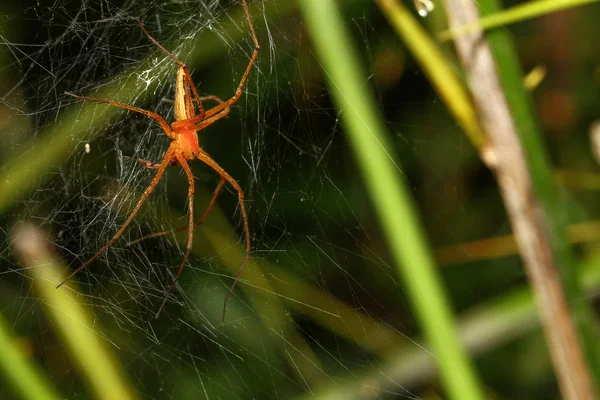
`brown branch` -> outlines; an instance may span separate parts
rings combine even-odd
[[[493,155],[493,165],[504,202],[531,285],[535,294],[537,306],[562,394],[566,399],[595,399],[594,389],[571,313],[567,303],[541,206],[534,192],[525,156],[505,97],[500,84],[493,55],[484,37],[480,32],[461,36],[456,39],[456,46],[464,68],[467,74],[483,126],[490,138]],[[477,6],[472,0],[446,0],[446,10],[451,28],[477,21],[479,17]]]

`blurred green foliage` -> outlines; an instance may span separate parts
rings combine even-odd
[[[64,291],[89,315],[89,329],[119,365],[123,383],[138,398],[288,398],[300,396],[388,398],[427,397],[444,390],[435,375],[435,356],[423,346],[421,329],[410,308],[407,291],[398,276],[356,163],[352,155],[302,19],[293,1],[252,1],[252,14],[262,46],[257,71],[251,74],[246,91],[229,117],[200,134],[202,145],[244,188],[248,201],[253,244],[253,260],[230,303],[224,326],[219,325],[222,302],[241,259],[239,214],[233,193],[224,193],[206,225],[197,231],[193,255],[177,290],[159,320],[153,317],[182,257],[179,236],[126,245],[128,240],[183,224],[187,184],[178,167],[170,170],[122,241],[75,279],[79,283]],[[240,8],[232,1],[158,2],[154,1],[68,2],[6,1],[0,4],[0,212],[0,266],[0,312],[13,333],[1,346],[15,351],[62,397],[81,399],[101,397],[72,355],[38,281],[49,282],[32,272],[48,266],[38,257],[28,261],[15,249],[15,226],[24,220],[47,234],[48,250],[63,268],[76,268],[111,238],[152,176],[136,162],[138,157],[158,161],[169,141],[151,121],[103,106],[73,102],[63,91],[108,97],[157,111],[170,121],[175,68],[142,36],[133,18],[141,17],[155,37],[187,62],[201,94],[231,95],[252,48]],[[376,105],[383,114],[392,147],[418,206],[416,213],[434,247],[510,234],[510,228],[493,178],[407,48],[373,3],[347,0],[339,2],[367,76],[363,84],[375,91]],[[571,223],[597,219],[597,192],[582,177],[598,173],[590,143],[590,127],[598,117],[600,65],[598,6],[585,6],[509,26],[525,71],[542,64],[548,73],[532,94],[554,168],[572,172],[559,193],[566,203],[562,217]],[[555,378],[536,321],[519,257],[512,256],[469,262],[469,252],[458,250],[464,262],[441,268],[444,286],[461,321],[459,329],[491,398],[558,398]],[[591,294],[597,286],[596,228],[577,246],[579,263],[585,264],[586,282]],[[199,216],[219,178],[201,165],[192,166],[199,185],[195,213]],[[421,24],[434,36],[445,29],[441,3]],[[0,398],[25,397],[7,384],[1,384]],[[442,51],[453,61],[452,47],[442,43]]]

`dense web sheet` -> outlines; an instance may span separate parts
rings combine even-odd
[[[434,357],[418,340],[418,331],[393,268],[356,168],[301,21],[293,6],[282,1],[251,1],[251,12],[262,47],[257,64],[230,116],[198,134],[203,148],[233,176],[245,191],[252,239],[251,261],[229,303],[224,325],[219,324],[223,302],[243,257],[243,230],[235,190],[224,190],[206,224],[195,231],[194,251],[160,318],[153,318],[185,252],[185,232],[128,244],[145,235],[186,225],[187,180],[180,167],[172,166],[122,238],[63,289],[89,309],[95,334],[115,356],[139,398],[286,398],[323,393],[324,388],[368,398],[419,398],[418,387],[432,378]],[[171,122],[176,66],[144,36],[134,20],[140,17],[152,36],[189,66],[200,95],[232,96],[254,47],[238,1],[60,1],[26,4],[0,21],[1,93],[4,121],[0,152],[4,160],[23,151],[29,142],[57,135],[64,138],[65,160],[49,168],[33,192],[18,202],[4,218],[5,244],[11,241],[7,228],[25,220],[46,232],[65,274],[89,259],[114,235],[155,173],[139,164],[138,158],[159,163],[170,141],[153,120],[104,105],[78,102],[63,92],[111,99],[155,111]],[[359,3],[347,9],[348,21],[370,74],[364,84],[375,87],[382,110],[395,113],[388,121],[408,178],[423,177],[414,187],[415,196],[431,214],[425,219],[434,241],[455,242],[469,236],[474,224],[462,209],[443,208],[450,196],[464,195],[450,166],[458,159],[475,162],[476,158],[412,62],[373,6]],[[93,394],[78,373],[53,326],[26,266],[5,247],[0,256],[10,264],[3,272],[0,290],[7,293],[3,305],[19,330],[33,327],[39,336],[31,337],[33,351],[67,398],[93,398]],[[201,216],[220,177],[198,161],[190,163],[197,183],[195,216]],[[450,225],[460,219],[465,231],[456,233]],[[392,361],[397,351],[406,355],[400,365]],[[463,307],[478,294],[473,291],[458,306]],[[436,158],[443,150],[455,159]]]

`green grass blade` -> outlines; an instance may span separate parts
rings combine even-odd
[[[92,389],[97,399],[114,400],[132,400],[136,398],[128,383],[124,372],[102,336],[98,324],[94,322],[91,313],[72,289],[73,283],[68,283],[57,290],[56,285],[64,279],[65,266],[60,264],[48,245],[48,240],[43,231],[31,225],[24,224],[15,228],[13,244],[14,249],[22,264],[26,266],[25,270],[32,278],[35,288],[44,304],[57,332],[69,353],[70,357]]]
[[[0,371],[4,374],[6,382],[14,388],[14,393],[18,393],[20,398],[34,400],[57,400],[65,397],[58,394],[46,375],[43,374],[38,366],[33,361],[28,359],[17,349],[14,336],[10,331],[8,323],[0,313],[0,347],[2,354],[0,357]]]
[[[436,43],[402,3],[396,0],[375,0],[385,16],[411,52],[434,87],[456,120],[460,125],[475,148],[484,153],[486,139],[478,121],[474,106],[466,88],[454,65],[452,65]]]
[[[366,74],[362,73],[359,60],[335,3],[331,1],[301,0],[300,4],[317,56],[321,63],[335,104],[340,111],[340,118],[353,150],[378,217],[399,275],[405,283],[415,311],[438,363],[440,375],[450,397],[456,399],[479,399],[485,397],[470,363],[458,339],[452,313],[437,272],[433,257],[418,218],[418,212],[410,197],[410,192],[388,142],[388,134],[379,110],[373,106],[378,103],[366,87]]]

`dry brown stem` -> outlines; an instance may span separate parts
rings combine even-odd
[[[533,189],[525,154],[522,148],[517,131],[499,80],[494,59],[489,46],[481,32],[460,36],[456,41],[456,46],[468,79],[483,127],[489,136],[495,162],[494,168],[499,186],[512,227],[530,282],[535,294],[537,306],[562,394],[567,399],[595,399],[594,389],[571,313],[566,300],[560,275],[546,225],[543,210]],[[446,0],[446,10],[451,28],[476,21],[479,17],[476,3],[471,0]]]

